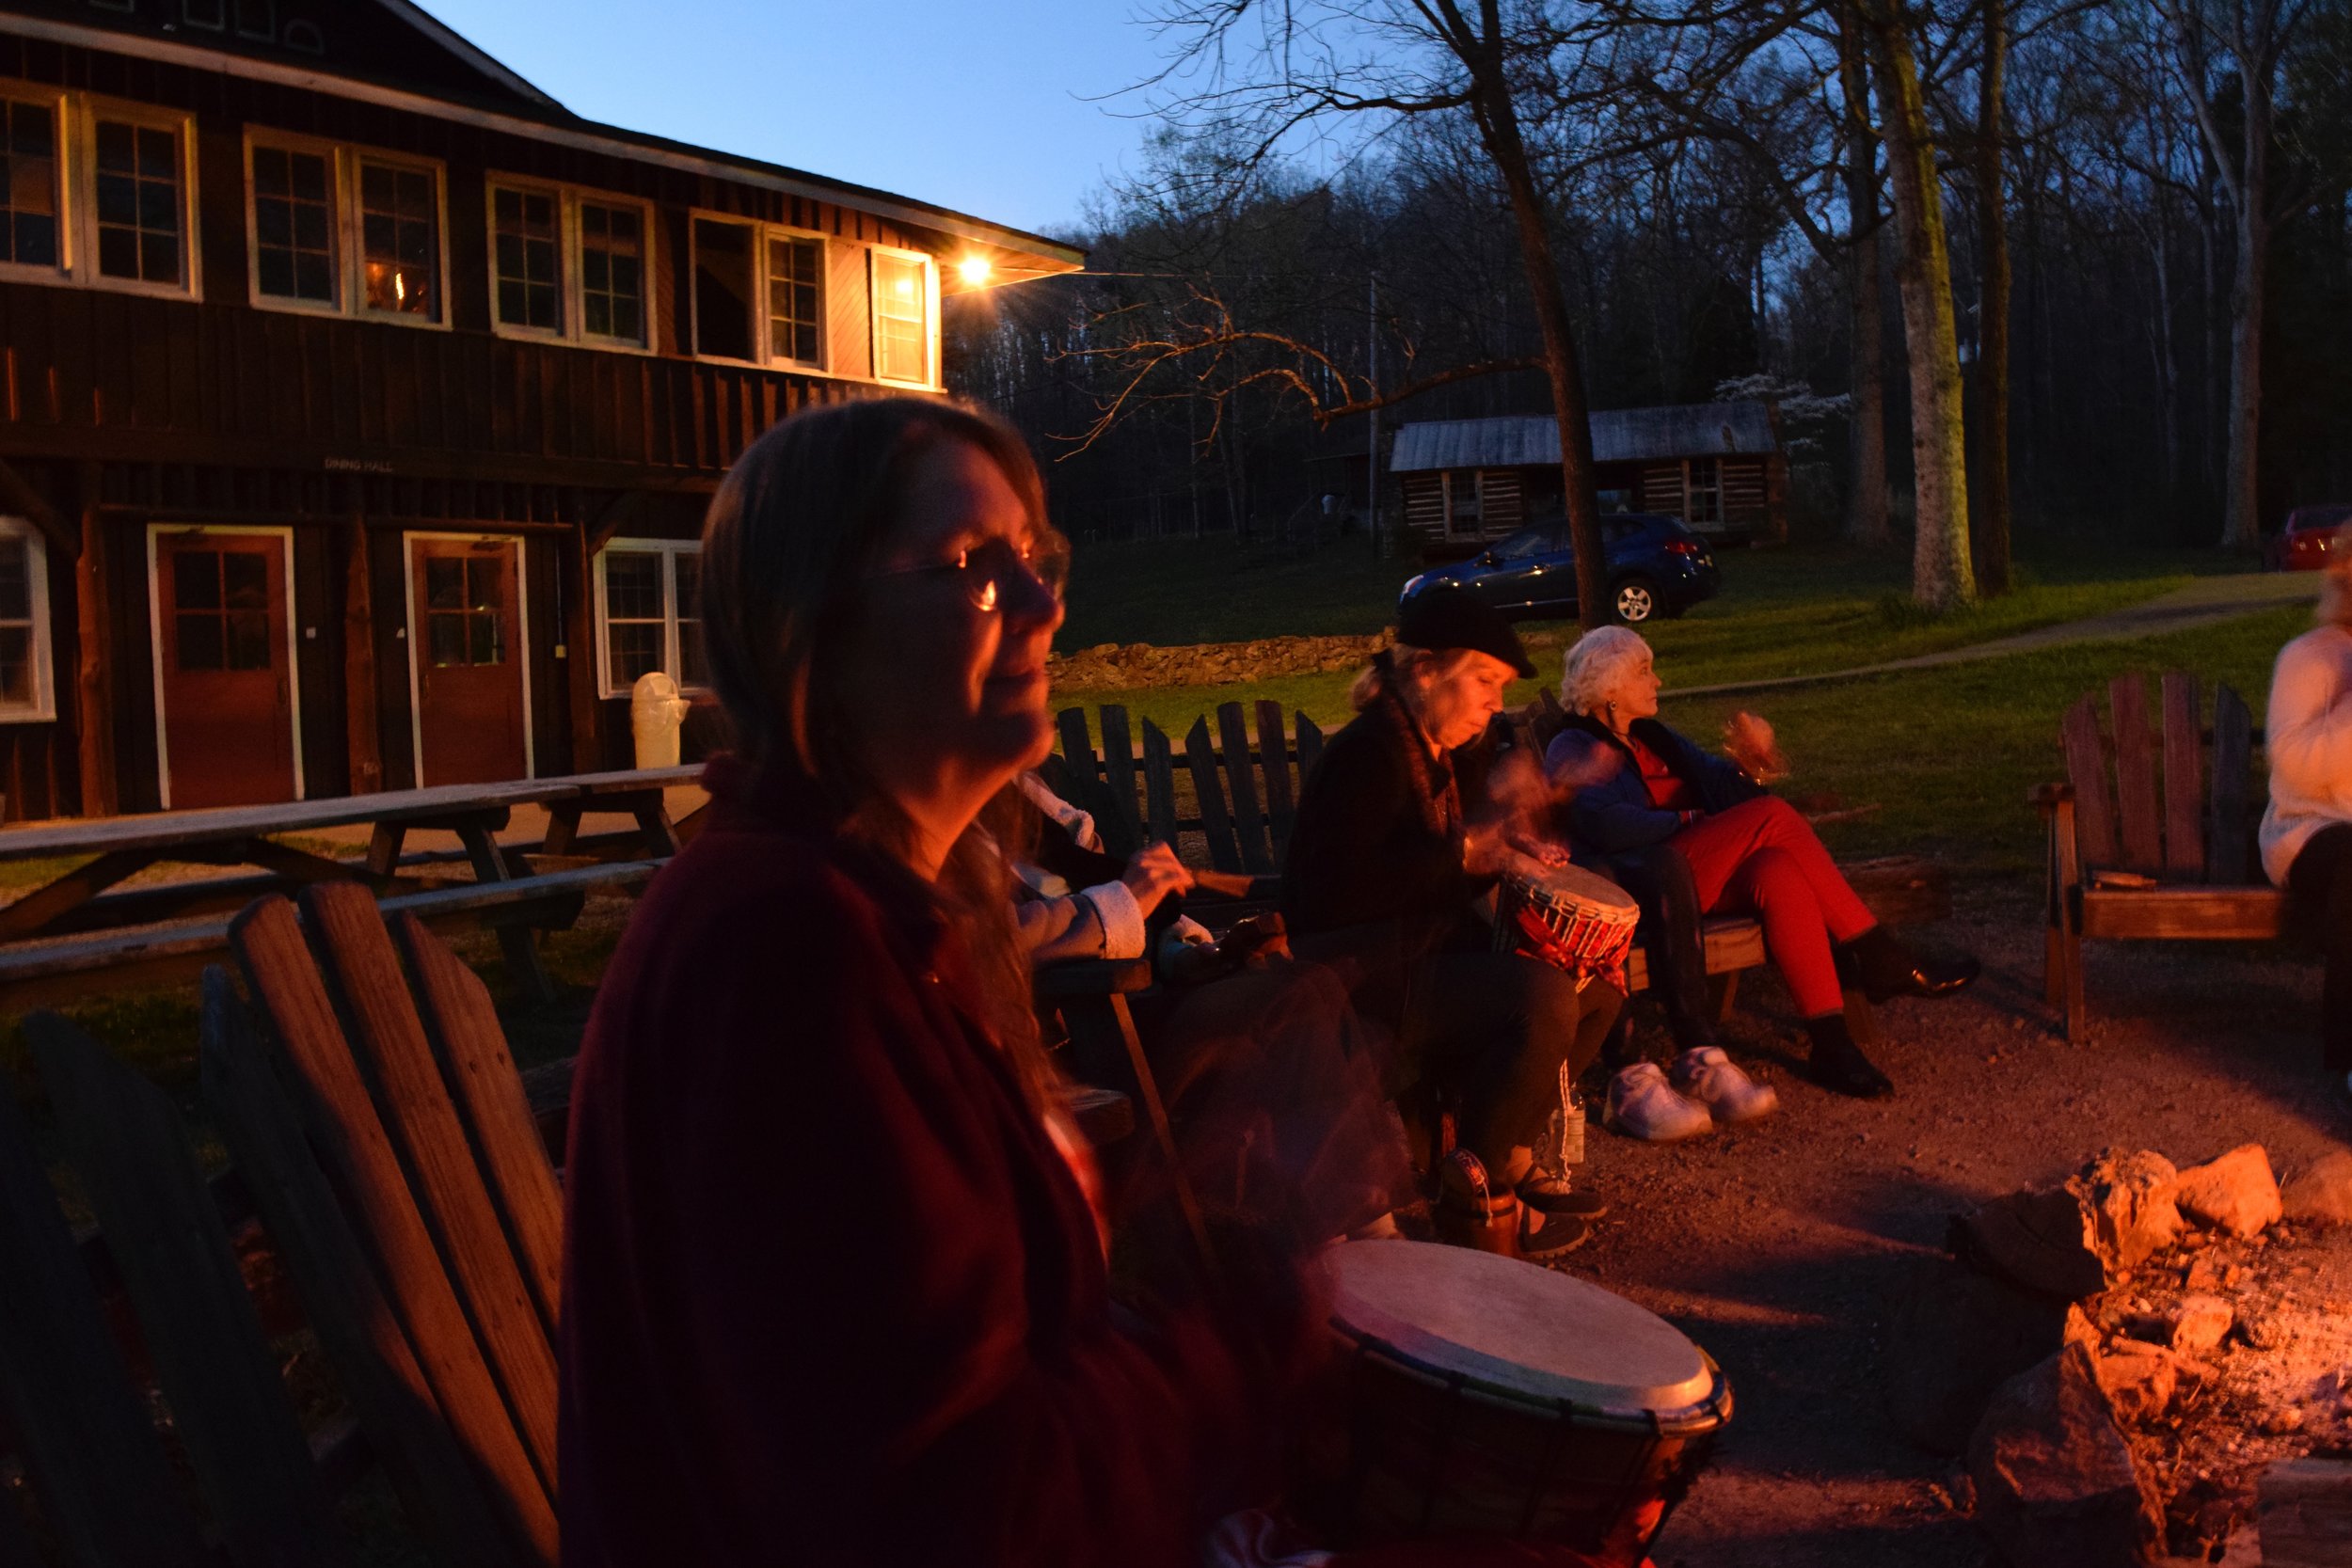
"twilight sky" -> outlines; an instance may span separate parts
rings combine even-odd
[[[1136,151],[1143,134],[1132,98],[1108,105],[1081,101],[1123,87],[1155,69],[1157,43],[1150,30],[1130,21],[1129,0],[420,0],[434,15],[572,110],[590,119],[855,182],[1031,230],[1061,230],[1077,218],[1082,199]]]

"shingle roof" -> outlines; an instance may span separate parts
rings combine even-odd
[[[1602,411],[1590,416],[1596,461],[1603,463],[1723,454],[1764,454],[1779,450],[1767,406],[1758,401]],[[1556,422],[1548,416],[1505,416],[1482,419],[1408,423],[1399,428],[1389,469],[1393,472],[1454,468],[1552,466],[1560,462]]]

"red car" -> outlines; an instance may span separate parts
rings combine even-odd
[[[2289,514],[2283,529],[2264,541],[2265,567],[2273,570],[2321,570],[2328,566],[2335,558],[2352,546],[2336,545],[2335,537],[2340,526],[2352,521],[2352,504],[2304,505]]]

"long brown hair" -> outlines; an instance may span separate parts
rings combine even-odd
[[[903,861],[910,860],[911,827],[866,774],[852,744],[857,718],[840,693],[834,652],[849,623],[855,585],[871,571],[901,519],[905,495],[920,456],[946,441],[964,442],[993,461],[1021,499],[1036,531],[1048,534],[1041,478],[1021,437],[991,415],[948,402],[896,397],[853,401],[795,414],[761,436],[732,467],[707,514],[702,554],[703,638],[710,675],[739,753],[759,770],[787,769],[813,781],[853,835]],[[975,827],[953,846],[934,884],[934,895],[963,942],[981,985],[983,1019],[1035,1105],[1043,1111],[1054,1074],[1040,1043],[1025,958],[1014,938],[1009,868],[986,832]]]

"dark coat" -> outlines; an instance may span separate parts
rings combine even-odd
[[[1572,714],[1546,751],[1547,772],[1581,774],[1609,768],[1606,777],[1579,788],[1567,806],[1567,830],[1576,851],[1613,859],[1665,841],[1683,824],[1679,813],[1654,806],[1631,751],[1597,719]],[[1699,801],[1701,810],[1711,815],[1767,793],[1764,788],[1733,763],[1710,753],[1656,719],[1644,719],[1629,726],[1633,736],[1659,755]]]
[[[580,1061],[571,1115],[561,1336],[561,1513],[567,1568],[694,1563],[1191,1564],[1207,1475],[1254,1418],[1246,1394],[1258,1376],[1204,1313],[1173,1313],[1148,1325],[1114,1313],[1095,1227],[1081,1189],[982,1030],[961,950],[927,888],[896,863],[835,833],[805,786],[753,779],[723,761],[712,765],[713,823],[660,876],[638,909],[601,985]]]
[[[1475,766],[1461,753],[1434,760],[1404,705],[1387,689],[1330,740],[1301,789],[1282,879],[1281,912],[1300,957],[1358,960],[1376,971],[1421,956],[1481,939],[1468,907],[1494,882],[1465,871],[1461,771]]]

